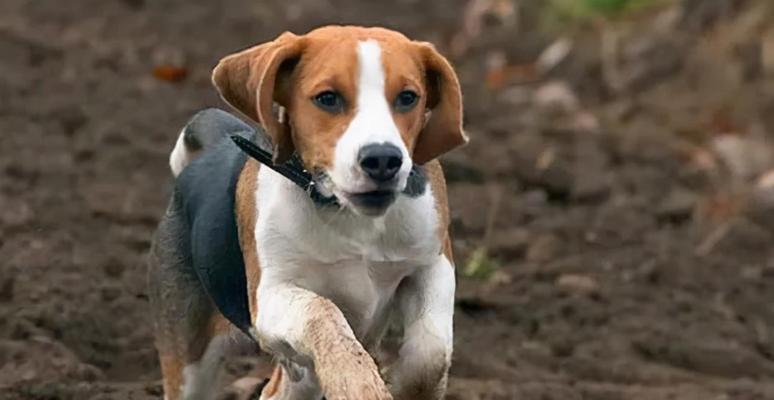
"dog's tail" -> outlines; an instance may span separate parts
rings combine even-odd
[[[172,173],[176,177],[203,151],[211,147],[223,137],[236,132],[253,131],[251,127],[233,115],[222,110],[214,108],[210,108],[201,111],[194,115],[182,130],[169,157],[169,162]]]

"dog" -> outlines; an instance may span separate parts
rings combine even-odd
[[[350,26],[326,26],[301,35],[286,32],[274,40],[223,58],[213,70],[212,81],[225,102],[261,128],[254,128],[222,111],[208,110],[197,115],[181,133],[169,158],[176,184],[170,202],[155,234],[149,261],[149,289],[166,400],[203,399],[214,397],[220,368],[229,349],[248,337],[276,359],[276,366],[259,399],[267,400],[316,399],[375,399],[426,400],[443,398],[452,354],[455,280],[445,180],[438,157],[466,143],[460,85],[452,66],[431,44],[412,40],[393,30]],[[297,161],[310,176],[314,187],[306,190],[243,153],[228,137],[239,136],[269,149],[275,167]]]

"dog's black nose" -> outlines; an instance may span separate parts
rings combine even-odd
[[[372,144],[362,147],[358,154],[359,165],[368,176],[375,181],[384,182],[391,180],[397,173],[400,169],[402,164],[402,155],[401,151],[397,146],[390,144]]]

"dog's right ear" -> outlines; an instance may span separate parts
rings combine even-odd
[[[290,79],[290,71],[282,67],[293,65],[300,58],[302,51],[302,42],[301,37],[287,31],[273,41],[265,43],[223,58],[213,70],[212,80],[223,99],[233,107],[248,117],[261,124],[272,140],[274,163],[283,163],[294,153],[294,147],[288,122],[280,120],[273,110],[274,101],[283,96],[280,91],[288,86],[286,80]]]

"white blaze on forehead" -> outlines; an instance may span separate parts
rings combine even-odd
[[[404,162],[398,176],[400,189],[404,186],[412,164],[406,147],[401,138],[400,133],[393,119],[389,102],[385,97],[385,74],[382,62],[380,43],[372,40],[358,42],[357,47],[358,70],[357,83],[357,90],[355,102],[356,112],[348,127],[336,145],[335,151],[334,166],[331,176],[337,186],[343,186],[347,189],[359,190],[359,186],[367,185],[366,180],[358,166],[358,151],[363,147],[370,144],[392,144],[399,148],[403,154]]]
[[[348,151],[357,151],[362,146],[367,144],[388,142],[400,147],[402,144],[387,101],[385,97],[385,75],[382,63],[380,46],[376,41],[370,40],[357,43],[358,67],[356,110],[356,114],[341,139],[342,143],[338,147]]]
[[[365,101],[374,100],[372,94],[379,94],[383,101],[384,100],[385,77],[381,57],[381,49],[378,42],[372,41],[359,42],[357,51],[359,67],[358,90],[358,103]],[[387,103],[382,101],[381,103]]]

